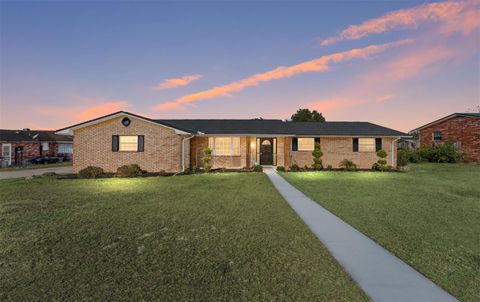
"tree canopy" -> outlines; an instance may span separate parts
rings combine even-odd
[[[300,122],[325,122],[325,119],[322,114],[315,110],[311,111],[309,109],[305,108],[306,109],[298,109],[291,117],[291,121]]]

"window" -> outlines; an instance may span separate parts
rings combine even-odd
[[[138,149],[138,136],[119,136],[119,151],[137,151]]]
[[[213,150],[213,155],[220,156],[240,156],[240,137],[209,137],[209,148]]]
[[[442,139],[442,133],[439,131],[434,131],[432,134],[433,137],[433,141],[441,141]]]
[[[375,152],[376,148],[376,143],[375,138],[359,138],[358,141],[359,148],[359,152]]]
[[[42,142],[42,150],[44,151],[48,151],[49,149],[49,143],[48,142],[44,142],[43,144]]]
[[[315,142],[314,138],[298,138],[298,151],[313,151]]]
[[[58,153],[65,154],[72,154],[73,152],[72,144],[59,144],[58,151]]]

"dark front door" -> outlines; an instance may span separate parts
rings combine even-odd
[[[260,141],[260,165],[273,165],[273,138],[261,138]]]

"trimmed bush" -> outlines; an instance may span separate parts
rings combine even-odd
[[[212,166],[211,160],[212,158],[211,153],[212,155],[212,151],[209,147],[203,149],[203,155],[202,159],[204,171],[208,173],[211,170]]]
[[[256,165],[253,167],[253,171],[256,172],[263,172],[263,167],[260,165]]]
[[[461,160],[461,154],[457,151],[452,143],[444,143],[430,148],[422,147],[417,149],[413,151],[407,151],[408,157],[409,162],[416,163],[426,162],[449,163],[455,163]]]
[[[343,170],[348,171],[356,171],[357,169],[357,165],[352,161],[347,159],[343,159],[339,164],[339,165]]]
[[[328,165],[327,168],[327,170],[332,170],[333,169],[332,165]]]
[[[290,166],[290,171],[292,172],[296,172],[300,171],[300,167],[295,163]]]
[[[321,147],[320,143],[316,142],[314,146],[314,150],[312,153],[313,159],[313,163],[312,168],[317,171],[324,169],[323,168],[322,161],[321,156],[322,158],[323,152],[321,151]]]
[[[277,166],[277,169],[276,170],[280,172],[285,172],[285,167],[283,166]]]
[[[384,159],[387,157],[387,153],[384,149],[377,151],[377,153],[376,153],[379,158],[376,163],[372,166],[372,169],[378,171],[386,171],[390,169],[387,165],[387,161]]]
[[[137,164],[131,164],[129,165],[124,165],[118,168],[116,174],[117,177],[136,177],[141,175],[142,173],[142,171],[139,165]]]
[[[78,174],[80,178],[85,178],[89,179],[102,177],[104,173],[104,171],[102,168],[94,166],[89,166],[79,171]]]

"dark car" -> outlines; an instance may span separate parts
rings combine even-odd
[[[45,164],[58,163],[60,160],[60,158],[56,157],[50,157],[40,156],[33,159],[32,158],[31,163],[34,164]]]

